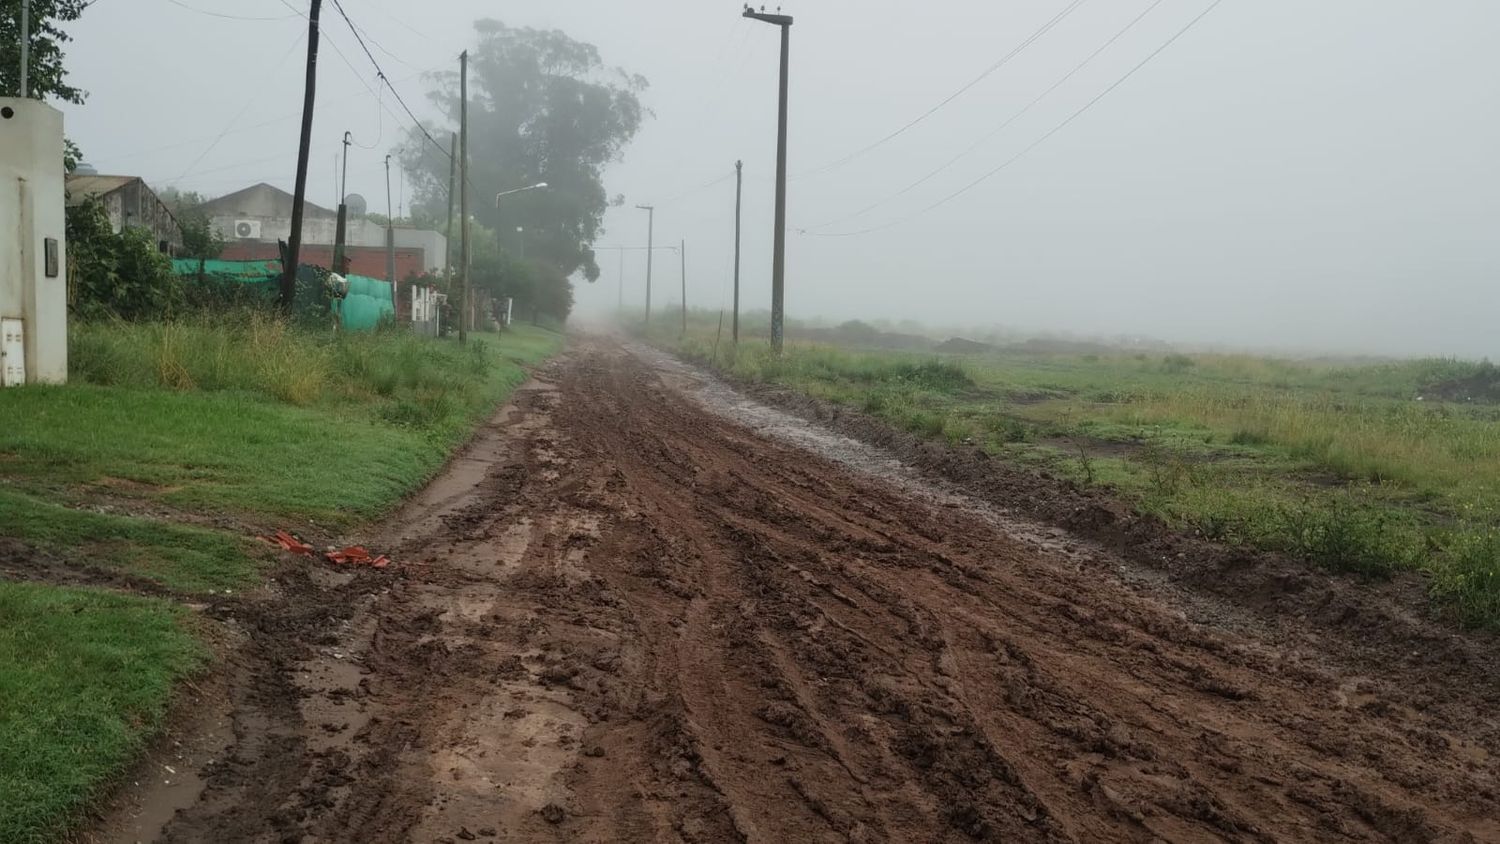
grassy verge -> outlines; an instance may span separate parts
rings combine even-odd
[[[1405,569],[1423,573],[1439,606],[1466,624],[1500,629],[1500,539],[1494,525],[1500,509],[1500,407],[1418,400],[1424,385],[1458,377],[1481,365],[1441,360],[1366,365],[1298,362],[1245,356],[1160,354],[1072,355],[995,351],[966,356],[792,345],[778,358],[761,342],[716,345],[712,329],[656,338],[688,357],[748,379],[776,384],[866,411],[901,429],[927,437],[976,445],[992,454],[1114,491],[1139,509],[1219,541],[1288,553],[1332,569],[1380,578]]]
[[[278,526],[327,537],[355,531],[430,478],[477,424],[526,377],[526,368],[560,349],[561,335],[534,328],[472,338],[466,346],[394,332],[343,336],[299,330],[249,312],[238,319],[160,324],[88,324],[72,326],[70,385],[8,389],[0,399],[0,535],[77,564],[127,573],[185,596],[254,585],[270,557],[251,535]],[[0,583],[0,841],[51,840],[67,829],[158,726],[173,683],[202,658],[174,605],[93,590]]]
[[[22,843],[52,841],[65,833],[72,818],[131,762],[164,715],[172,685],[202,663],[204,652],[183,624],[185,613],[169,603],[86,590],[0,582],[0,798],[0,841]]]

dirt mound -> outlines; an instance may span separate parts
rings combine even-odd
[[[953,337],[936,346],[933,351],[944,353],[961,354],[985,354],[995,351],[997,347],[990,344],[957,337]]]
[[[1419,391],[1423,398],[1470,403],[1500,404],[1500,368],[1487,362],[1477,367],[1475,372],[1467,376],[1445,380],[1426,385]]]
[[[925,350],[933,347],[933,341],[926,337],[882,330],[866,323],[854,320],[829,328],[794,326],[787,329],[787,337],[792,340],[858,348],[875,348],[897,350]]]

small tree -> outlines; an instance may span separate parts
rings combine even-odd
[[[206,198],[196,192],[167,188],[160,195],[163,202],[170,209],[182,232],[183,238],[183,256],[202,260],[219,258],[225,247],[225,239],[213,226],[207,214],[201,210]]]
[[[84,0],[30,0],[29,91],[20,95],[41,98],[54,97],[67,103],[82,104],[86,92],[66,84],[63,46],[70,38],[59,24],[75,21],[89,4]],[[0,92],[14,96],[19,90],[20,0],[0,0]]]
[[[181,304],[181,290],[173,274],[170,259],[159,251],[149,231],[127,227],[119,234],[114,233],[106,211],[97,199],[91,198],[68,210],[66,223],[70,270],[76,288],[72,306],[75,314],[83,318],[117,317],[134,320],[160,318],[172,315]]]
[[[30,19],[28,92],[19,92],[20,0],[0,0],[0,95],[9,96],[17,94],[44,99],[51,97],[71,104],[83,104],[87,93],[66,83],[63,45],[71,39],[59,24],[75,21],[90,4],[87,0],[30,0]],[[71,140],[65,140],[63,152],[65,168],[69,173],[74,171],[81,156],[79,149]]]

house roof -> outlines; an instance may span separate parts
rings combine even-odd
[[[138,180],[140,177],[84,174],[71,174],[66,177],[66,188],[69,206],[80,204],[85,198],[108,194]]]
[[[257,216],[290,216],[294,198],[292,194],[272,185],[263,182],[207,201],[198,207],[199,210],[212,216],[219,213],[244,213],[248,208],[257,205],[274,210],[275,214]],[[327,217],[336,216],[336,212],[308,202],[303,202],[304,214]]]

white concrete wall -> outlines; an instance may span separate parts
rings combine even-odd
[[[67,378],[67,262],[65,236],[65,198],[63,156],[63,114],[37,100],[0,97],[0,317],[23,319],[25,324],[26,381],[61,384]],[[50,237],[57,242],[57,275],[49,278],[44,273],[44,243]]]
[[[420,248],[424,250],[425,269],[440,271],[446,269],[446,238],[439,232],[397,226],[394,231],[396,248]],[[348,221],[346,238],[349,245],[376,247],[385,247],[385,227],[361,218]]]
[[[446,269],[446,237],[435,231],[396,227],[395,232],[395,245],[398,249],[419,248],[424,249],[424,269],[441,271]],[[234,225],[237,220],[257,220],[261,223],[260,242],[272,242],[289,239],[291,226],[288,218],[225,214],[212,217],[211,224],[231,243],[241,239],[234,237]],[[346,241],[348,245],[381,248],[385,246],[385,227],[362,218],[347,221]],[[303,221],[303,244],[308,245],[332,245],[336,239],[337,218],[309,217]]]
[[[260,237],[252,240],[275,243],[277,240],[290,240],[291,223],[289,218],[272,216],[240,215],[219,215],[211,218],[211,224],[229,243],[242,239],[235,236],[235,223],[241,220],[255,220],[261,223]],[[336,218],[310,217],[303,220],[303,244],[328,245],[334,243],[337,225]]]

